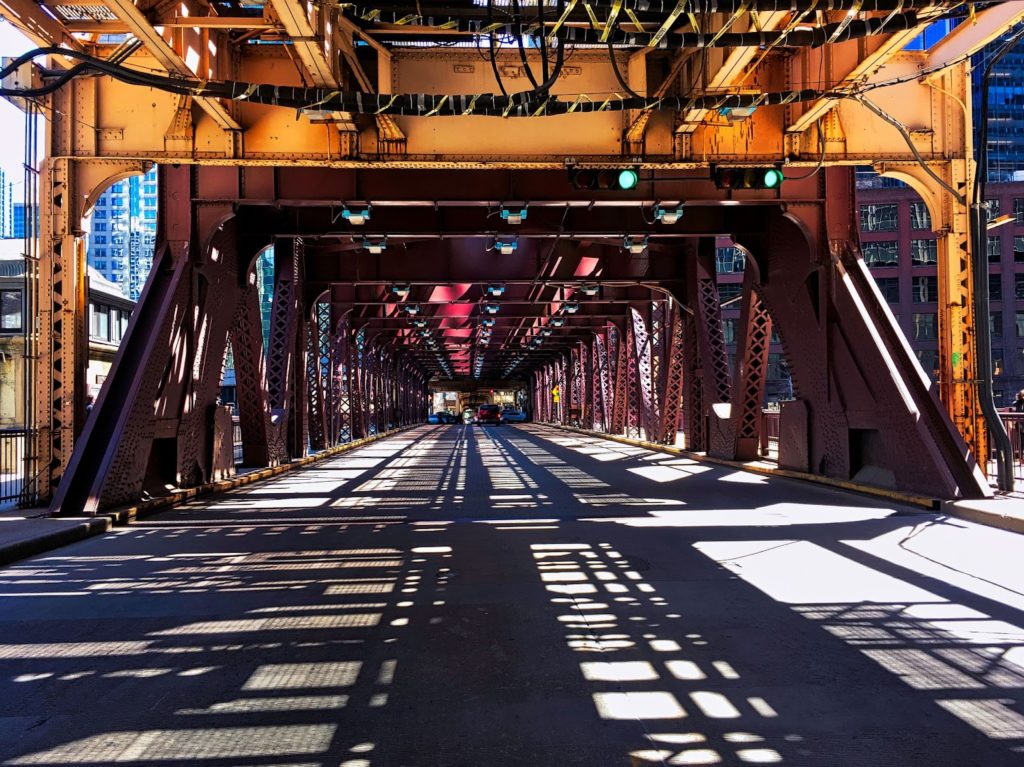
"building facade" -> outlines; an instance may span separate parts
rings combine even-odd
[[[114,184],[102,194],[92,213],[87,250],[89,264],[108,280],[118,285],[123,293],[134,301],[138,299],[152,266],[155,243],[157,215],[157,171],[155,167],[142,176],[133,176]]]

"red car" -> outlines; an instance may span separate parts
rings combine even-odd
[[[503,421],[501,409],[498,405],[481,405],[478,410],[476,415],[475,422],[480,425],[490,424],[497,425],[501,425]]]

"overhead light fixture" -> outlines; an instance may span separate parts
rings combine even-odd
[[[580,291],[585,295],[589,297],[597,295],[599,291],[599,285],[592,283],[585,283],[580,287]]]
[[[565,313],[570,314],[575,314],[579,311],[580,307],[579,303],[573,302],[567,302],[562,304],[562,309]]]
[[[386,236],[381,238],[364,238],[362,243],[364,249],[366,249],[369,253],[377,255],[382,253],[387,247],[387,239]]]
[[[417,328],[423,328],[427,327],[427,322],[424,318],[419,318],[412,321],[413,326]]]
[[[497,314],[500,310],[500,305],[495,303],[489,303],[483,305],[483,311],[487,313],[492,315]]]
[[[497,321],[492,317],[486,317],[481,320],[481,324],[486,328],[493,327]]]
[[[501,297],[506,291],[506,286],[499,284],[488,284],[485,289],[486,294],[491,297]]]
[[[683,216],[684,212],[683,205],[680,203],[674,205],[663,203],[656,203],[654,210],[654,216],[655,220],[663,224],[669,225],[676,224]]]
[[[353,225],[363,225],[371,218],[371,207],[367,204],[363,205],[343,206],[341,213],[341,218]]]
[[[565,318],[556,316],[550,318],[548,324],[554,327],[562,327],[565,322]]]
[[[416,315],[422,313],[422,307],[418,304],[408,304],[403,306],[403,310],[407,313],[411,315]]]
[[[724,107],[719,110],[719,115],[723,117],[728,121],[733,122],[738,122],[752,117],[757,108],[756,106],[747,106],[745,107]]]
[[[528,212],[525,204],[521,206],[517,204],[515,205],[503,205],[500,212],[501,219],[512,225],[519,225],[527,218]]]
[[[624,239],[623,246],[629,253],[636,255],[642,254],[648,247],[648,236],[627,235]]]
[[[407,284],[395,284],[391,286],[391,293],[401,298],[407,297],[411,291],[411,286]]]
[[[433,332],[429,329],[426,329],[418,331],[418,335],[423,338],[431,338]]]
[[[553,332],[554,331],[550,328],[545,327],[540,330],[541,335],[547,337],[545,336],[550,336]]]
[[[518,237],[499,237],[501,236],[495,238],[495,249],[504,255],[512,255],[518,247]]]

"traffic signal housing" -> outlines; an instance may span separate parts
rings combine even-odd
[[[635,189],[639,182],[639,171],[636,167],[624,168],[590,168],[570,167],[569,172],[569,180],[575,190],[594,190],[627,191]]]
[[[779,189],[784,179],[783,171],[777,167],[760,167],[750,168],[723,166],[719,166],[713,169],[713,180],[718,189],[747,189],[766,190]]]

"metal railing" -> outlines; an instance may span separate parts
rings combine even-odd
[[[24,500],[25,480],[25,461],[26,453],[29,447],[28,432],[25,428],[0,428],[0,506],[7,507],[13,507]]]
[[[1013,468],[1015,487],[1016,491],[1024,491],[1024,413],[1018,412],[1000,412],[999,414],[1007,430],[1012,448]],[[996,468],[995,452],[993,441],[990,439],[990,453],[987,473],[991,482],[995,484]]]

